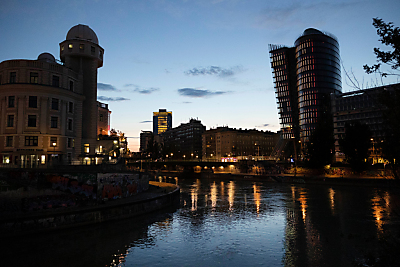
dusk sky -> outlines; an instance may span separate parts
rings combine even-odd
[[[0,7],[0,61],[12,59],[36,59],[40,53],[49,52],[59,59],[59,43],[65,40],[68,30],[78,24],[85,24],[94,30],[98,37],[100,46],[104,48],[104,66],[98,70],[98,100],[109,104],[111,115],[111,127],[124,132],[128,138],[129,146],[132,151],[138,151],[140,130],[152,131],[152,112],[162,108],[173,112],[173,128],[188,122],[190,118],[198,118],[209,129],[219,126],[276,131],[280,130],[268,50],[268,44],[280,44],[292,46],[296,38],[307,28],[311,27],[334,34],[339,39],[342,62],[347,71],[353,71],[363,88],[381,84],[380,77],[364,74],[362,65],[376,63],[373,47],[381,47],[375,29],[372,25],[372,18],[377,17],[400,27],[400,0],[364,1],[302,1],[210,0],[200,0],[92,1],[17,1],[2,0]],[[342,68],[343,92],[355,90],[349,86]],[[399,82],[399,77],[392,76],[383,80],[384,84]]]

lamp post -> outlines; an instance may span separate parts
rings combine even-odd
[[[53,142],[52,145],[54,149],[54,153],[53,158],[54,159],[53,162],[54,164],[55,158],[55,150],[57,143],[55,142]]]

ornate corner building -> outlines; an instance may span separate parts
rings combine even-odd
[[[99,45],[98,39],[94,31],[86,25],[76,25],[69,30],[65,41],[60,43],[60,56],[61,62],[56,60],[53,55],[46,53],[40,54],[36,60],[7,60],[0,63],[0,102],[1,112],[0,135],[0,151],[1,159],[0,163],[15,167],[37,167],[46,166],[53,163],[66,164],[82,159],[89,163],[96,161],[99,109],[97,99],[97,69],[103,66],[104,49]],[[105,119],[109,122],[108,111]],[[106,125],[100,127],[109,129]]]

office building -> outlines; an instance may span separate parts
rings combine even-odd
[[[159,111],[157,112],[153,112],[153,134],[155,135],[159,135],[172,128],[172,112],[165,109],[159,109]]]
[[[270,45],[269,49],[274,82],[276,93],[282,138],[287,139],[293,138],[298,139],[302,142],[307,142],[317,124],[321,122],[322,118],[331,118],[330,95],[340,93],[342,89],[341,84],[341,73],[339,49],[339,45],[337,39],[333,35],[310,28],[305,30],[301,36],[296,39],[294,47],[290,47],[275,45]]]
[[[177,127],[168,130],[162,134],[162,138],[164,146],[164,152],[169,158],[182,160],[197,160],[202,158],[202,135],[206,128],[201,122],[200,120],[194,119],[190,119],[189,123],[183,123]]]
[[[334,128],[335,148],[335,160],[339,162],[345,160],[345,155],[340,150],[339,139],[345,137],[345,127],[346,123],[353,123],[357,121],[358,123],[367,125],[372,135],[372,147],[370,157],[372,163],[383,163],[384,161],[379,143],[385,140],[386,134],[386,126],[383,113],[386,109],[379,98],[384,91],[393,93],[396,90],[400,90],[400,83],[378,87],[338,94],[332,94],[332,108]]]

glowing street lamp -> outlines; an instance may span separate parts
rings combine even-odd
[[[55,157],[55,150],[57,143],[55,142],[53,142],[52,145],[54,149],[54,159]]]

